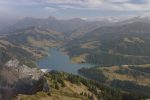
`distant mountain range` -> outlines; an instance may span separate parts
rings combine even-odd
[[[53,17],[48,17],[50,18],[44,19],[26,18],[20,21],[15,24],[5,28],[7,35],[3,37],[3,39],[15,44],[18,44],[24,46],[28,46],[38,48],[60,46],[64,48],[68,53],[71,57],[76,56],[84,55],[86,51],[87,55],[88,54],[86,57],[86,61],[92,63],[90,59],[91,59],[91,55],[97,55],[95,58],[96,60],[98,56],[100,56],[104,57],[97,60],[95,61],[98,63],[102,63],[100,64],[106,63],[109,65],[109,60],[105,63],[107,56],[108,58],[115,57],[114,61],[110,60],[110,65],[113,65],[118,62],[118,58],[123,60],[120,60],[120,64],[129,64],[140,63],[142,64],[149,63],[150,49],[150,18],[148,17],[141,17],[139,16],[122,21],[114,22],[106,20],[102,21],[88,21],[78,18],[67,20],[59,20]],[[76,51],[77,48],[80,51]],[[104,59],[104,63],[100,62],[103,61]]]
[[[108,25],[110,22],[108,20],[104,21],[89,21],[83,20],[79,18],[76,18],[68,20],[61,20],[57,19],[54,17],[49,17],[46,19],[40,19],[28,17],[24,18],[23,20],[21,20],[14,24],[4,28],[4,26],[2,30],[3,33],[7,33],[7,34],[15,32],[19,30],[28,28],[29,27],[34,27],[49,28],[55,31],[66,33],[69,33],[83,27],[89,26],[91,25],[95,27],[97,26],[101,26]]]

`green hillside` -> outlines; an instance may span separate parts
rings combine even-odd
[[[63,72],[59,72],[53,71],[48,74],[45,75],[45,77],[47,80],[49,85],[50,91],[46,93],[44,92],[39,92],[34,95],[24,95],[20,94],[18,97],[21,99],[19,100],[24,100],[28,99],[29,100],[62,100],[104,100],[102,99],[107,100],[140,100],[143,98],[147,98],[141,95],[138,95],[130,94],[122,92],[119,90],[111,88],[108,87],[97,83],[97,82],[82,78],[82,77],[70,74],[65,73]]]

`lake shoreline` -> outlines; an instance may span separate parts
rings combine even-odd
[[[78,63],[71,63],[71,59],[70,58],[67,54],[62,51],[62,49],[61,49],[57,47],[58,48],[50,48],[49,50],[49,54],[51,54],[51,56],[47,56],[42,58],[43,59],[39,59],[36,63],[40,69],[49,69],[53,70],[62,71],[74,74],[78,74],[78,70],[81,68],[86,67],[86,68],[90,67],[94,67],[94,65],[85,63],[82,64]]]

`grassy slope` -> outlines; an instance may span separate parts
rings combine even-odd
[[[103,83],[107,84],[111,86],[114,86],[115,88],[119,88],[126,91],[138,92],[141,93],[149,95],[148,90],[149,92],[148,88],[150,88],[150,66],[148,65],[123,65],[121,66],[104,67],[98,67],[86,69],[83,69],[79,70],[80,73],[86,77],[90,78]],[[137,88],[139,87],[141,87],[145,88],[145,90],[141,88]],[[130,87],[129,89],[128,89],[124,87]],[[131,87],[132,85],[132,89],[130,89]],[[139,89],[139,91],[136,90]],[[118,87],[117,85],[118,83]],[[124,83],[124,86],[123,85]]]
[[[122,92],[118,90],[110,88],[106,86],[100,84],[94,81],[88,80],[81,77],[75,75],[69,74],[62,72],[58,72],[52,71],[54,72],[51,72],[45,76],[49,85],[51,93],[51,96],[50,96],[46,93],[43,92],[39,92],[33,95],[23,95],[21,94],[17,97],[21,100],[141,100],[141,98],[146,98],[136,94],[135,95]]]
[[[102,70],[103,74],[108,77],[108,78],[110,81],[116,79],[123,81],[130,81],[137,82],[138,85],[149,86],[150,86],[150,74],[148,73],[144,73],[146,72],[139,71],[135,69],[133,69],[133,68],[126,65],[127,66],[123,66],[119,67],[121,66],[106,67],[100,67],[99,70]],[[139,68],[144,69],[144,68],[137,66]],[[149,68],[150,68],[150,66],[146,67]],[[135,72],[135,73],[133,72],[134,70]],[[137,75],[136,73],[137,71]],[[129,72],[126,72],[127,71]]]
[[[50,97],[47,93],[43,92],[38,92],[37,94],[33,95],[22,95],[20,94],[19,96],[20,100],[88,100],[88,97],[83,95],[80,95],[81,92],[82,94],[82,92],[90,95],[94,94],[90,91],[89,91],[88,87],[83,84],[80,82],[76,84],[77,83],[72,83],[72,82],[66,79],[67,78],[69,77],[68,74],[62,73],[58,73],[56,74],[50,74],[46,76],[46,78],[48,81],[51,92],[51,96]],[[65,86],[61,86],[63,85],[57,81],[60,79],[62,79]],[[57,83],[59,87],[59,89],[56,89],[55,87]],[[95,100],[97,100],[96,97],[95,98],[94,96]]]

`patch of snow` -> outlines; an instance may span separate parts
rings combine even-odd
[[[51,69],[40,69],[43,73],[47,73],[51,71]]]

